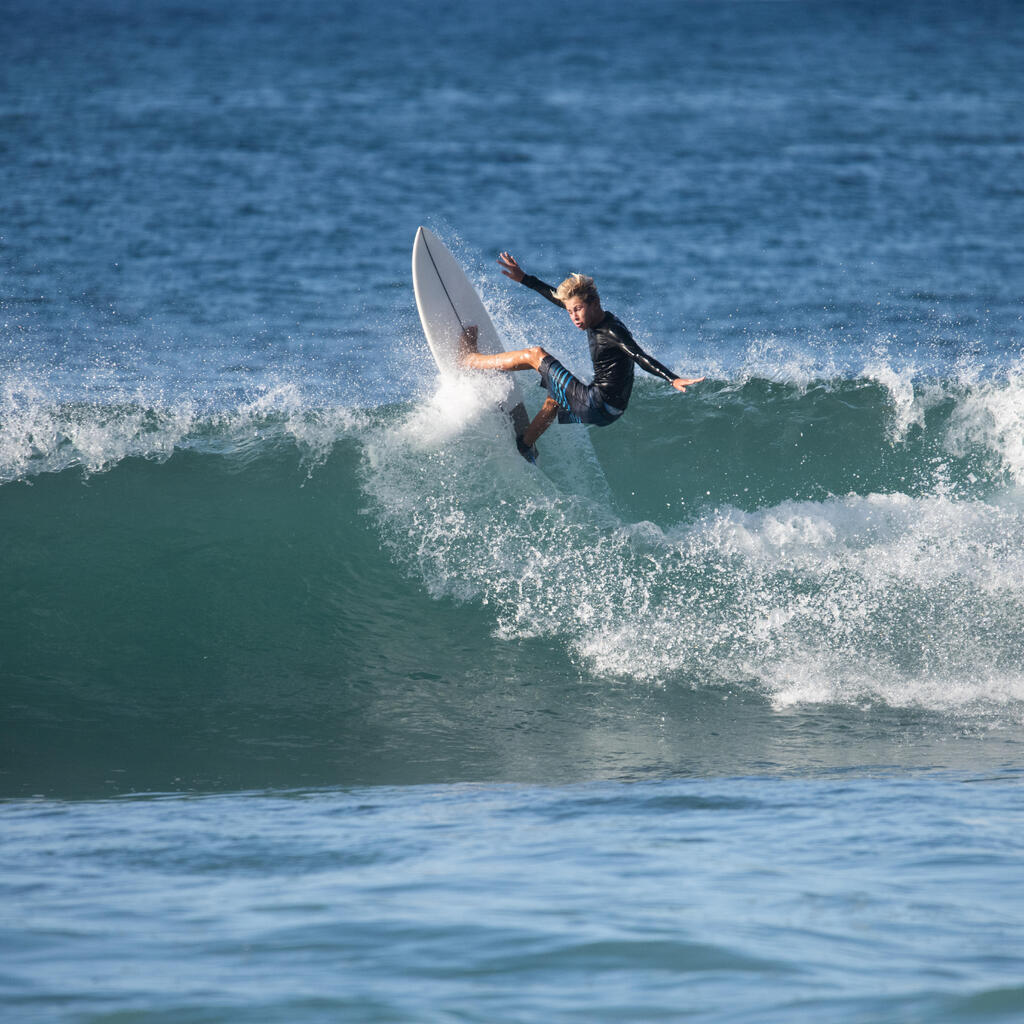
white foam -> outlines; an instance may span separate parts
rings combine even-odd
[[[945,441],[951,453],[960,456],[974,446],[993,453],[1006,473],[1019,485],[1024,485],[1024,356],[995,380],[983,381],[971,380],[967,383],[950,420]]]
[[[568,489],[483,440],[495,427],[484,405],[445,403],[447,422],[422,429],[424,411],[368,440],[371,466],[365,482],[396,549],[434,594],[481,602],[494,611],[496,635],[511,642],[534,636],[558,637],[582,667],[601,676],[673,685],[740,684],[757,687],[781,708],[800,702],[881,700],[896,706],[922,706],[957,713],[1024,699],[1020,622],[1024,606],[1024,505],[1003,494],[1001,502],[957,501],[947,496],[851,495],[818,502],[788,502],[753,513],[727,508],[671,530],[614,519],[606,503]]]
[[[167,407],[140,402],[130,396],[114,404],[63,403],[54,401],[44,381],[24,380],[6,382],[0,392],[0,482],[8,482],[44,472],[57,472],[68,467],[79,466],[89,473],[103,472],[129,456],[142,455],[151,458],[166,458],[193,428],[196,412],[189,402]]]
[[[213,408],[209,399],[186,396],[167,399],[162,393],[148,394],[142,388],[118,393],[105,392],[102,401],[61,401],[44,379],[25,376],[7,380],[0,389],[0,484],[77,467],[87,474],[104,473],[131,456],[163,461],[178,449],[197,446],[240,455],[271,435],[291,438],[311,467],[323,461],[341,436],[362,426],[366,416],[341,406],[318,407],[293,383],[266,386],[228,408]]]
[[[866,379],[874,381],[886,389],[893,407],[893,416],[890,426],[890,436],[893,441],[904,440],[912,426],[923,426],[926,404],[923,394],[915,388],[914,381],[917,370],[912,366],[906,366],[899,370],[892,367],[887,360],[879,356],[864,368],[863,375]]]
[[[884,662],[874,662],[869,659],[853,659],[845,652],[840,654],[824,651],[817,660],[786,660],[767,667],[761,673],[774,706],[780,709],[824,703],[864,706],[880,703],[893,707],[922,709],[939,713],[955,714],[960,720],[1024,724],[1024,672],[993,671],[982,665],[970,672],[937,670],[928,673],[901,671]]]

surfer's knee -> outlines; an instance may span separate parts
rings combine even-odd
[[[549,355],[541,346],[535,346],[525,350],[530,364],[533,368],[539,370],[543,361]]]

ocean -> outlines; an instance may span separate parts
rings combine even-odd
[[[1017,3],[768,0],[394,4],[319,0],[0,0],[0,1020],[86,1024],[381,1022],[1017,1022],[1024,1018],[1024,79],[1024,21]],[[582,270],[644,348],[684,376],[707,376],[683,396],[640,371],[627,415],[607,430],[557,425],[541,438],[538,467],[518,457],[492,374],[440,380],[416,316],[409,258],[418,225],[434,229],[468,269],[509,348],[539,344],[586,377],[586,340],[559,311],[500,274],[500,250],[548,282]],[[520,374],[531,412],[545,394]]]

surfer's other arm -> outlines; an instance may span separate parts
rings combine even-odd
[[[617,319],[610,317],[604,323],[598,326],[603,340],[610,346],[617,346],[631,358],[636,365],[649,374],[662,378],[678,391],[684,393],[688,386],[699,383],[706,378],[684,378],[679,376],[640,347],[631,334]]]

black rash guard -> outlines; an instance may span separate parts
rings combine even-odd
[[[614,409],[625,410],[631,394],[634,378],[634,362],[647,372],[670,382],[676,379],[677,375],[641,349],[625,326],[614,314],[607,312],[598,325],[587,330],[587,334],[594,373],[593,384],[597,386],[605,403]],[[564,303],[555,297],[555,289],[532,275],[526,274],[521,283],[564,309]]]

